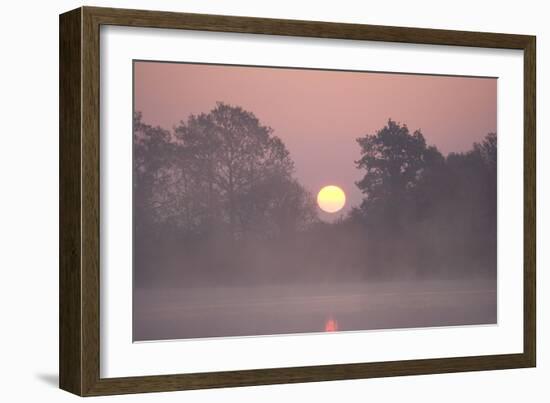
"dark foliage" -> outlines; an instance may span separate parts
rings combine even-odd
[[[466,153],[452,153],[445,158],[434,146],[429,146],[420,131],[410,132],[407,127],[391,120],[379,132],[356,139],[362,154],[355,166],[365,174],[357,185],[364,195],[363,203],[353,208],[348,216],[332,223],[320,222],[313,198],[294,177],[294,165],[286,146],[270,127],[262,125],[253,113],[219,102],[211,112],[191,116],[171,131],[145,124],[137,112],[134,117],[134,277],[137,285],[191,286],[202,283],[226,285],[255,283],[300,282],[318,283],[375,278],[382,279],[430,277],[495,276],[496,269],[496,134],[489,134]]]
[[[442,275],[460,276],[468,274],[477,274],[483,276],[496,274],[496,161],[497,155],[496,134],[489,133],[481,143],[475,143],[472,150],[465,153],[451,153],[445,158],[434,146],[428,146],[421,132],[410,133],[407,127],[390,120],[387,125],[375,134],[362,137],[357,140],[361,148],[361,158],[356,162],[357,168],[365,171],[364,177],[356,184],[365,195],[362,205],[352,212],[350,219],[362,222],[366,230],[369,267],[372,273],[382,276],[427,276]]]

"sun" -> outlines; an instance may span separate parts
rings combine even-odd
[[[319,192],[317,196],[317,202],[321,210],[322,210],[328,213],[334,213],[340,211],[344,206],[346,202],[346,197],[344,191],[339,187],[334,185],[330,185],[322,188]]]

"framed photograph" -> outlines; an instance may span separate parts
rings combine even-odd
[[[535,36],[84,7],[60,15],[60,388],[82,396],[532,367],[536,364],[535,263]]]

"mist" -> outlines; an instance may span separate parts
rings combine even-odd
[[[239,106],[218,102],[211,110],[190,116],[172,129],[149,125],[138,111],[134,117],[134,327],[134,341],[301,333],[463,325],[494,324],[497,319],[496,292],[496,133],[488,133],[466,151],[443,154],[434,145],[428,144],[420,130],[411,131],[406,125],[389,119],[382,128],[354,139],[355,154],[348,156],[358,179],[353,185],[362,197],[339,214],[329,215],[321,212],[310,189],[297,178],[292,153],[274,129],[261,123],[254,113]]]

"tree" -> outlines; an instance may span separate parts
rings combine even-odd
[[[235,239],[248,234],[272,234],[291,227],[298,228],[314,216],[314,209],[308,201],[309,195],[301,185],[293,179],[294,165],[289,153],[281,139],[274,135],[270,127],[262,125],[254,114],[241,108],[218,102],[212,111],[191,116],[175,128],[176,143],[175,164],[171,171],[181,171],[177,176],[179,180],[170,184],[171,188],[162,192],[183,201],[181,209],[173,212],[185,227],[190,228],[189,219],[181,219],[182,215],[192,217],[196,229],[204,232],[214,228],[227,230]],[[296,222],[283,224],[283,215],[275,212],[284,205],[286,221],[292,215]]]
[[[386,126],[373,135],[367,135],[357,140],[361,148],[361,157],[356,163],[358,168],[366,171],[364,177],[357,184],[365,195],[360,207],[352,211],[351,219],[366,223],[366,247],[370,265],[378,269],[378,274],[383,275],[388,269],[394,276],[401,271],[403,275],[432,276],[439,274],[458,276],[475,271],[483,275],[494,275],[496,267],[496,195],[497,141],[495,133],[489,133],[480,143],[474,143],[470,151],[459,153],[450,153],[445,159],[435,147],[428,146],[421,132],[417,131],[411,134],[406,126],[390,120]]]
[[[155,191],[159,178],[159,173],[165,165],[167,159],[171,152],[170,133],[162,128],[151,126],[143,122],[141,113],[137,112],[133,116],[133,216],[134,246],[133,244],[134,261],[139,262],[143,268],[136,277],[136,281],[141,284],[147,284],[155,278],[154,267],[155,255],[149,252],[157,249],[158,239],[160,232],[157,223],[157,217],[158,209],[156,205],[156,196]]]
[[[361,158],[355,162],[358,169],[366,170],[364,177],[356,184],[365,196],[361,206],[353,214],[361,216],[368,221],[377,218],[383,219],[387,228],[398,225],[403,215],[404,209],[411,201],[411,195],[423,178],[443,164],[444,158],[434,146],[427,146],[423,134],[418,130],[411,134],[407,126],[389,119],[387,125],[375,134],[367,135],[356,139],[361,149]]]
[[[154,187],[155,183],[158,179],[158,174],[164,165],[167,158],[171,151],[170,136],[169,132],[159,127],[153,127],[143,122],[141,112],[135,112],[133,118],[133,168],[134,176],[133,180],[134,202],[135,215],[141,217],[140,223],[150,223],[154,218]]]
[[[447,178],[450,189],[446,202],[447,210],[447,225],[453,228],[454,247],[460,251],[458,261],[465,256],[476,263],[480,270],[496,274],[497,217],[497,138],[495,133],[488,133],[480,143],[474,143],[472,149],[466,152],[449,154],[446,160],[448,172]]]
[[[239,107],[219,103],[209,112],[191,116],[170,131],[143,123],[140,112],[134,115],[134,245],[135,261],[141,268],[135,280],[140,284],[147,285],[159,278],[158,271],[163,271],[166,281],[180,281],[185,278],[186,283],[205,278],[205,273],[210,273],[222,283],[260,274],[249,269],[266,270],[265,257],[270,256],[279,260],[291,250],[298,235],[304,233],[318,219],[313,197],[294,177],[294,165],[286,146],[270,127],[261,124],[254,114]],[[183,261],[188,265],[185,273],[180,272]],[[279,266],[275,274],[284,277]]]

